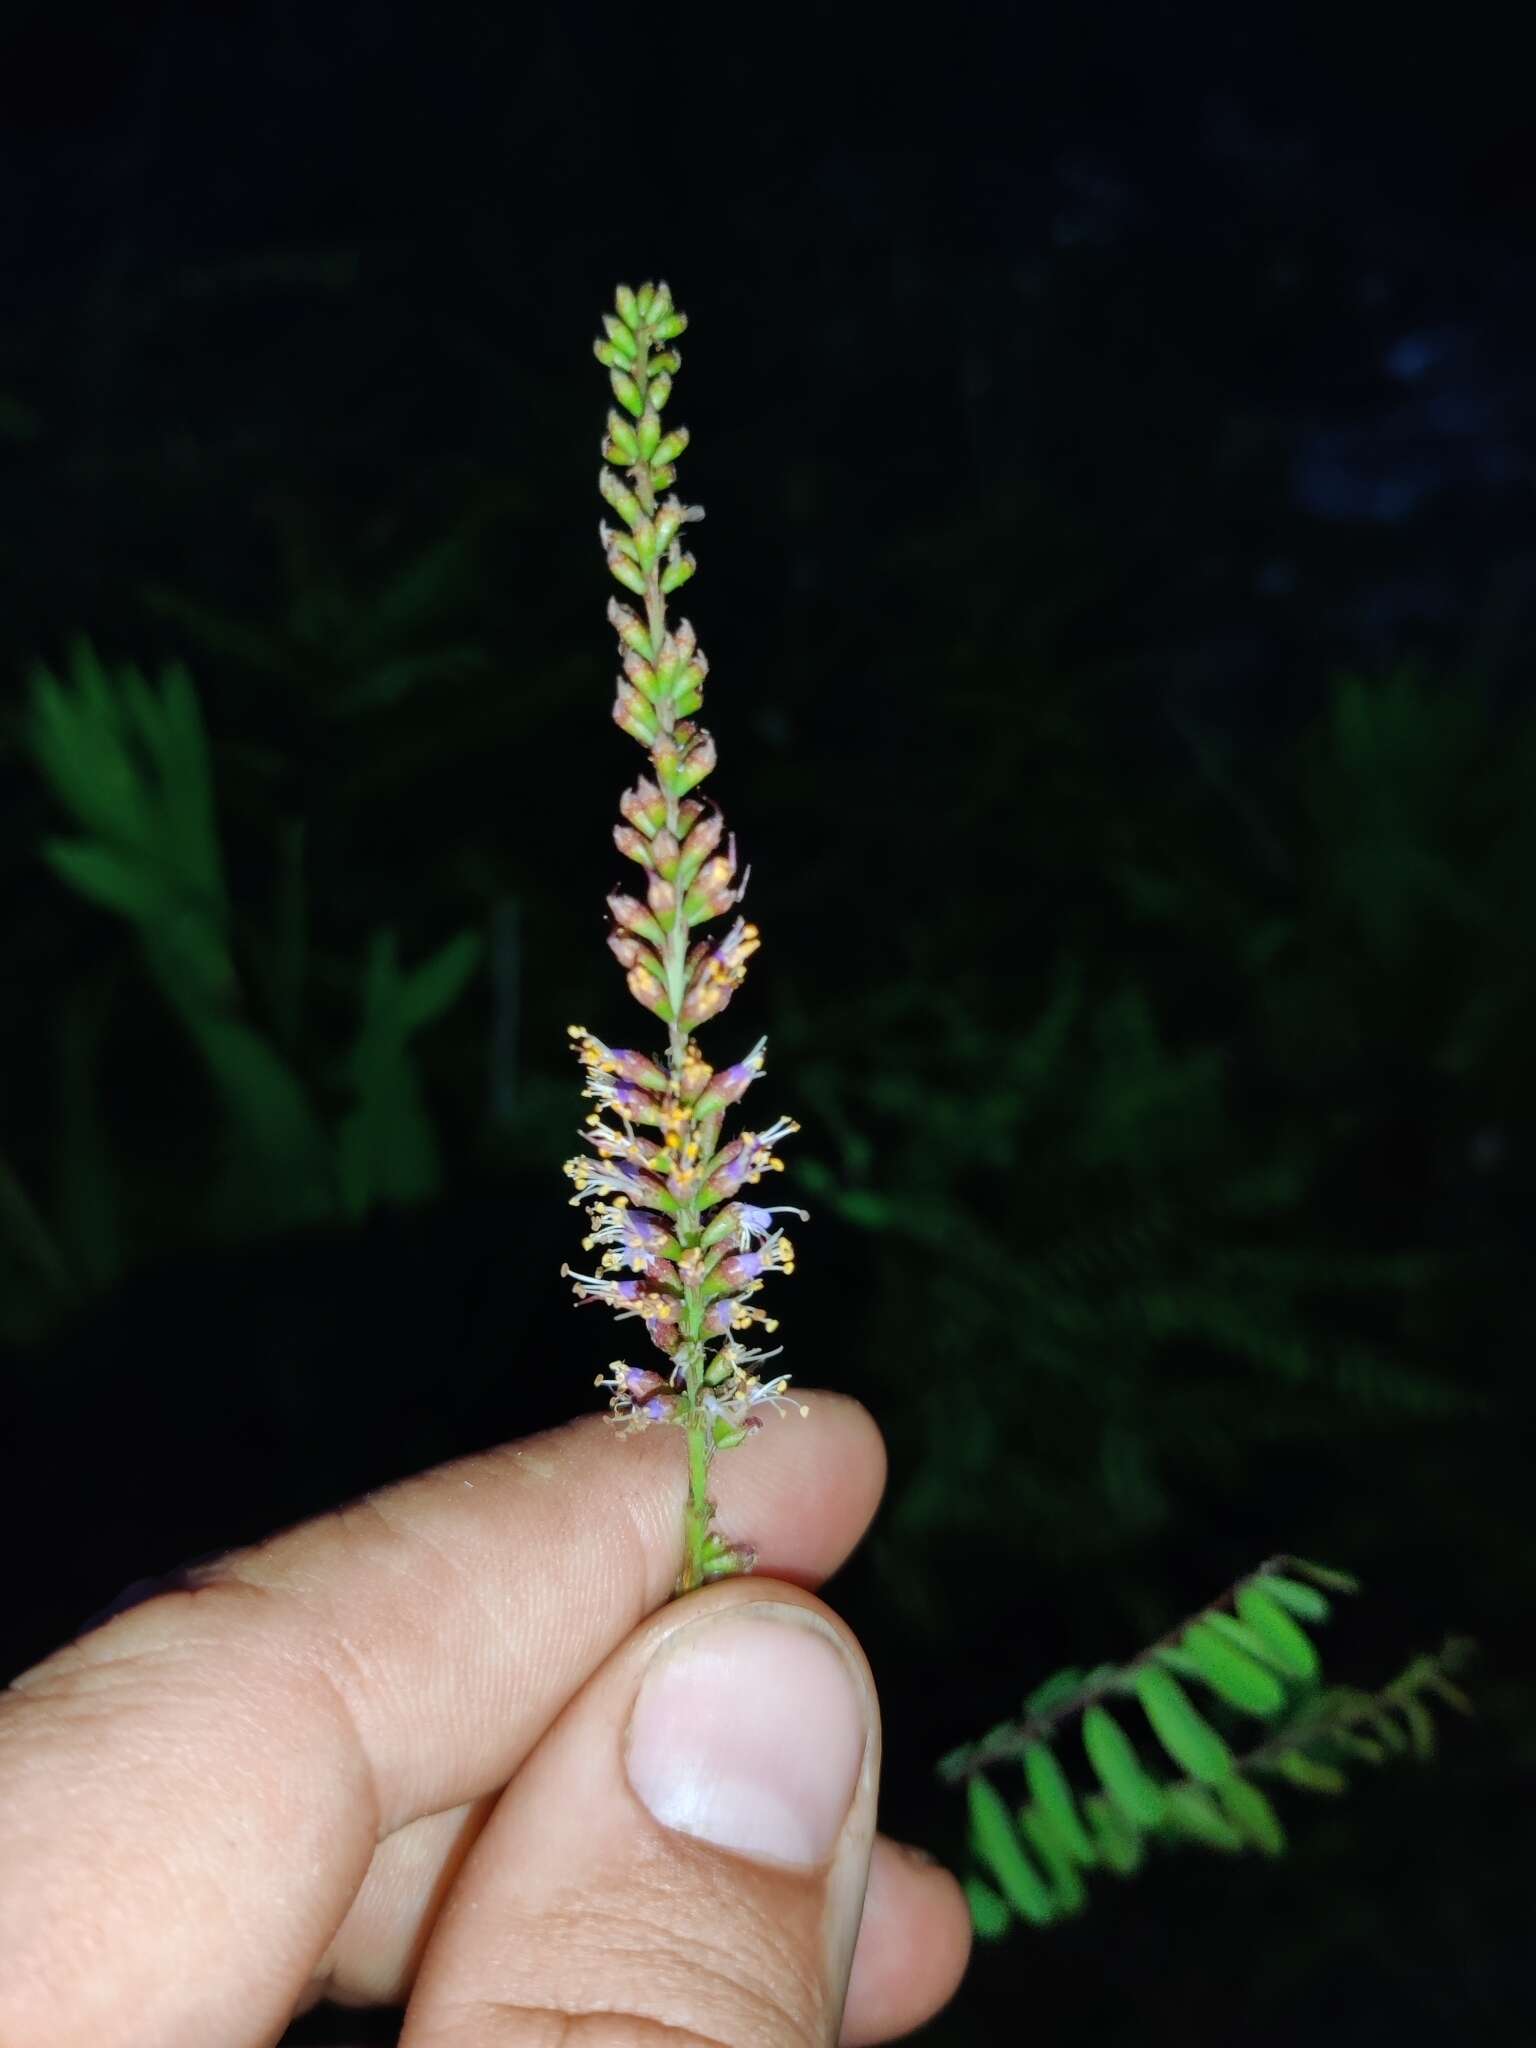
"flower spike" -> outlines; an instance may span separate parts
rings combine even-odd
[[[611,576],[637,604],[612,596],[607,613],[620,645],[613,722],[647,751],[647,769],[620,798],[614,844],[642,873],[609,896],[610,945],[637,1003],[668,1030],[665,1055],[614,1049],[583,1027],[569,1027],[593,1110],[580,1134],[588,1148],[565,1166],[592,1226],[582,1248],[601,1254],[592,1273],[565,1272],[580,1303],[597,1302],[642,1323],[666,1370],[615,1363],[599,1379],[626,1434],[658,1422],[676,1424],[687,1434],[689,1479],[679,1593],[752,1565],[753,1553],[716,1533],[707,1479],[714,1455],[745,1442],[768,1410],[807,1409],[787,1395],[788,1375],[765,1379],[753,1369],[778,1353],[743,1348],[737,1333],[777,1323],[752,1301],[767,1277],[794,1271],[794,1247],[772,1218],[804,1210],[758,1207],[735,1197],[782,1164],[773,1147],[798,1128],[788,1117],[725,1140],[724,1116],[763,1074],[765,1040],[734,1065],[711,1069],[691,1034],[726,1009],[761,942],[758,927],[738,916],[713,936],[703,929],[739,905],[747,879],[719,810],[694,793],[716,767],[715,741],[696,721],[710,667],[689,620],[669,621],[666,600],[697,572],[681,536],[704,512],[671,492],[688,430],[661,422],[682,359],[672,344],[688,325],[664,282],[620,287],[594,347],[617,405],[607,415],[598,488],[610,515],[598,528]]]

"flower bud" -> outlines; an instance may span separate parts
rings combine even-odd
[[[675,468],[669,464],[658,466],[653,465],[651,475],[653,487],[657,489],[667,489],[675,480]]]
[[[612,714],[619,727],[642,744],[648,746],[655,740],[657,731],[645,698],[626,681],[620,678]]]
[[[616,599],[610,599],[606,615],[625,647],[648,659],[652,657],[652,647],[648,628],[633,611]]]
[[[652,331],[657,339],[669,340],[687,329],[687,315],[674,311],[658,322],[652,321]]]
[[[602,315],[602,324],[609,340],[620,356],[628,360],[633,360],[637,352],[637,346],[634,336],[621,320],[610,314]]]
[[[683,845],[677,871],[677,881],[680,888],[688,888],[704,863],[717,847],[724,832],[723,815],[715,809],[692,827]]]
[[[665,1022],[672,1022],[672,1011],[666,999],[664,984],[657,973],[643,962],[637,962],[628,972],[627,985],[634,998]]]
[[[665,823],[666,805],[659,788],[649,777],[641,776],[634,787],[623,792],[619,802],[621,814],[630,823],[651,836]]]
[[[679,425],[659,441],[649,460],[656,464],[672,464],[687,447],[690,436],[687,428]]]
[[[691,924],[722,914],[731,908],[736,899],[736,893],[731,886],[735,871],[733,854],[715,854],[705,862],[685,900],[684,915]]]
[[[749,1430],[743,1425],[731,1422],[726,1416],[721,1415],[714,1418],[712,1429],[714,1447],[719,1451],[737,1447],[748,1439]]]
[[[600,363],[612,370],[619,369],[626,359],[607,341],[599,340],[594,342],[594,353]]]
[[[610,382],[615,398],[636,419],[644,412],[646,401],[633,378],[622,368],[610,368]]]
[[[660,587],[663,594],[670,594],[692,578],[697,568],[696,559],[687,553],[675,553],[661,577]]]
[[[660,374],[655,376],[650,380],[648,394],[650,403],[658,413],[664,408],[672,390],[672,378],[664,369]],[[637,417],[644,406],[628,407]],[[632,381],[626,378],[625,382],[630,383],[633,390]]]
[[[650,289],[652,293],[645,315],[648,321],[654,323],[665,319],[674,310],[669,285],[663,281]]]
[[[605,468],[600,471],[598,488],[601,495],[633,531],[643,516],[638,499],[614,470]]]
[[[655,546],[658,553],[668,549],[683,524],[682,509],[673,499],[661,508],[655,523]]]
[[[608,935],[607,944],[622,966],[628,969],[638,965],[646,955],[646,949],[637,937],[618,929]]]
[[[646,905],[632,897],[621,893],[614,893],[607,897],[607,905],[617,924],[628,931],[636,933],[658,947],[663,943],[664,935]]]
[[[652,874],[647,889],[647,900],[651,910],[664,930],[670,928],[677,909],[677,891],[673,883],[658,874]]]
[[[647,587],[645,575],[633,560],[632,561],[615,546],[607,553],[607,563],[613,576],[625,587],[638,595],[645,595]]]
[[[633,827],[617,824],[613,829],[614,842],[619,851],[629,858],[646,867],[650,867],[651,861],[649,841]]]
[[[636,438],[640,457],[649,462],[661,438],[660,421],[656,414],[648,409],[641,418],[636,433]]]
[[[648,375],[653,379],[659,375],[673,376],[681,368],[681,354],[674,349],[668,349],[660,352],[651,358],[648,365]]]
[[[621,283],[616,290],[616,306],[621,317],[631,330],[637,329],[641,321],[641,317],[633,289]]]
[[[662,827],[655,835],[652,845],[652,863],[657,872],[670,881],[674,876],[679,853],[678,842],[668,829]]]
[[[707,776],[716,764],[716,750],[712,736],[706,732],[700,732],[680,762],[674,781],[678,794],[684,794]]]
[[[657,694],[657,679],[655,671],[643,657],[634,651],[628,651],[622,663],[625,678],[649,700],[654,700]]]

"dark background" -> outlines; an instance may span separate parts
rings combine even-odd
[[[932,1766],[1058,1665],[1126,1656],[1276,1549],[1350,1568],[1366,1587],[1325,1638],[1332,1672],[1374,1686],[1454,1630],[1484,1647],[1438,1761],[1362,1773],[1345,1801],[1282,1797],[1292,1850],[1278,1863],[1164,1856],[1064,1929],[986,1948],[933,2041],[1133,2042],[1169,2023],[1193,2044],[1524,2039],[1530,2028],[1531,1535],[1532,939],[1536,127],[1517,54],[1484,17],[1124,6],[736,24],[665,14],[276,5],[11,9],[0,53],[0,647],[4,653],[0,1185],[5,1668],[20,1669],[141,1578],[427,1464],[579,1411],[612,1333],[571,1313],[558,1268],[579,1229],[558,1170],[579,1112],[567,1021],[622,1041],[635,1016],[602,944],[614,800],[638,758],[608,720],[611,657],[593,485],[606,391],[589,342],[616,279],[666,275],[691,319],[674,411],[694,433],[681,488],[708,507],[687,607],[709,652],[718,795],[750,861],[765,950],[712,1048],[730,1058],[769,1031],[771,1103],[802,1121],[781,1195],[816,1212],[779,1307],[795,1374],[858,1393],[888,1433],[892,1486],[873,1537],[831,1592],[870,1648],[887,1706],[886,1826],[961,1860],[964,1815]],[[37,668],[81,676],[85,634],[107,672],[185,662],[206,720],[227,897],[142,846],[134,916],[87,901],[41,852],[82,829],[36,738]],[[409,970],[462,933],[476,971],[406,1027],[374,935],[389,929]],[[313,2015],[293,2038],[360,2040],[368,2022]]]

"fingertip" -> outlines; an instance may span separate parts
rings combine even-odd
[[[899,2038],[928,2021],[952,1999],[964,1975],[973,1939],[969,1910],[960,1884],[947,1869],[915,1850],[881,1835],[875,1841],[862,1920],[851,1972],[838,2048],[866,2048]]]

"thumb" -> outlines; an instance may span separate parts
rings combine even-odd
[[[661,1611],[625,1642],[565,1709],[507,1789],[454,1885],[421,1965],[400,2048],[811,2048],[830,2048],[837,2038],[873,1842],[880,1747],[878,1708],[867,1663],[849,1631],[817,1599],[795,1587],[751,1578],[720,1584]]]

